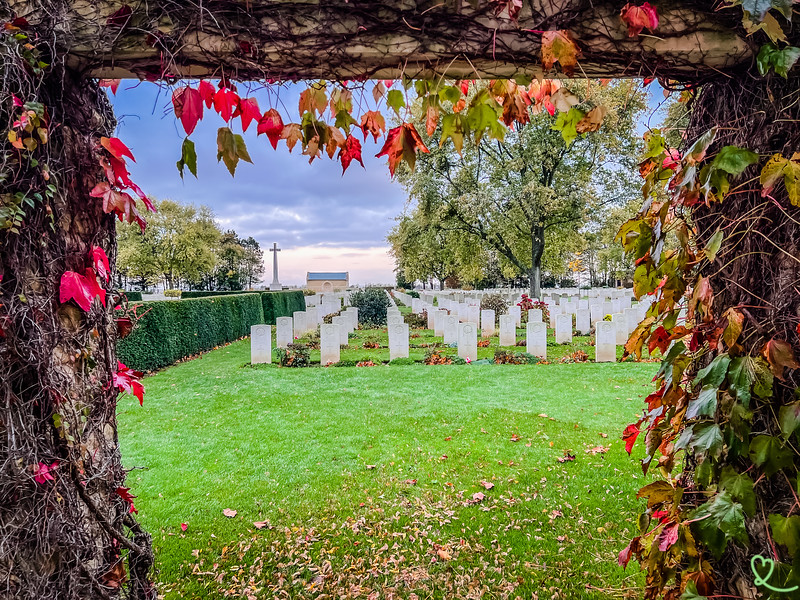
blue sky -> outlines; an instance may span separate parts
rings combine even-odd
[[[265,248],[277,242],[281,248],[279,268],[281,283],[304,284],[306,271],[349,271],[353,283],[388,283],[394,281],[393,264],[387,253],[386,235],[405,206],[406,197],[401,186],[390,179],[385,160],[373,157],[380,149],[370,138],[363,143],[364,168],[354,161],[343,177],[339,162],[324,157],[309,165],[307,156],[301,155],[300,143],[290,154],[282,141],[274,151],[264,135],[256,136],[256,124],[251,124],[245,138],[253,165],[240,161],[235,177],[231,177],[224,165],[216,161],[216,129],[224,124],[218,115],[208,110],[192,135],[198,154],[198,180],[187,172],[182,182],[175,166],[185,134],[172,110],[171,89],[151,83],[123,81],[112,100],[119,122],[117,134],[131,149],[138,162],[130,167],[133,178],[149,195],[212,208],[222,229],[233,228],[242,236],[253,236]],[[259,89],[252,93],[240,86],[240,96],[257,96],[262,111],[274,106],[285,116],[297,114],[298,86],[287,86],[277,93]],[[655,81],[650,87],[650,105],[655,109],[663,100],[662,90]],[[272,263],[268,254],[266,282],[271,281]],[[236,119],[233,130],[239,133],[240,121]],[[656,116],[649,121],[654,125],[661,119]],[[646,130],[646,116],[640,128]]]

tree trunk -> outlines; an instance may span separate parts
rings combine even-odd
[[[698,206],[692,215],[703,245],[719,230],[724,230],[725,242],[715,260],[703,269],[701,275],[709,279],[714,295],[714,315],[718,318],[731,306],[746,315],[740,341],[743,354],[758,357],[765,343],[772,339],[789,341],[796,356],[800,356],[797,331],[800,320],[800,296],[797,289],[800,272],[800,208],[791,204],[782,182],[766,197],[762,196],[758,175],[766,161],[762,157],[760,164],[749,168],[736,182],[748,182],[719,202]],[[727,144],[754,150],[764,157],[778,153],[790,158],[800,147],[800,107],[797,101],[800,78],[797,74],[787,80],[777,76],[768,79],[744,78],[724,80],[704,87],[693,108],[693,117],[687,140],[693,140],[712,127],[719,127],[715,143],[709,150],[709,156]],[[722,559],[716,563],[714,577],[719,582],[718,591],[746,598],[755,598],[750,559],[756,553],[789,564],[791,558],[771,540],[766,527],[767,515],[791,513],[796,498],[786,477],[779,471],[774,476],[762,478],[755,487],[758,510],[746,523],[750,542],[746,550],[730,543]],[[745,445],[757,435],[781,436],[777,418],[780,407],[796,400],[795,391],[800,383],[800,371],[789,369],[785,381],[775,378],[771,402],[766,402],[753,395],[749,408],[754,413],[749,428],[752,433],[744,438]],[[737,472],[751,471],[753,480],[759,477],[746,451],[732,463]],[[694,474],[694,464],[687,464],[686,479]],[[796,449],[792,453],[795,470],[800,462]],[[777,574],[768,583],[776,585],[779,580]],[[715,352],[702,361],[707,364]],[[718,423],[725,424],[718,411]]]
[[[540,299],[541,295],[541,265],[544,248],[544,227],[537,227],[532,229],[531,234],[531,267],[529,275],[530,297]]]
[[[156,597],[148,581],[153,558],[148,535],[139,529],[127,503],[117,491],[126,482],[118,445],[115,410],[118,391],[111,379],[117,368],[115,352],[116,326],[113,317],[113,297],[109,294],[105,308],[96,300],[88,314],[71,303],[59,304],[60,279],[67,270],[81,273],[91,265],[90,253],[93,246],[103,247],[113,265],[116,253],[114,220],[88,192],[102,175],[94,151],[98,136],[111,134],[115,123],[110,105],[95,84],[79,75],[54,65],[35,88],[22,69],[3,80],[4,99],[15,93],[25,101],[35,100],[46,104],[53,124],[47,145],[40,146],[39,160],[48,161],[56,194],[24,206],[25,216],[18,233],[0,230],[0,484],[0,596],[5,598],[82,600],[88,598],[118,597],[127,577],[130,597],[140,599]],[[16,193],[29,193],[43,188],[41,172],[23,158],[0,196],[0,206]],[[0,107],[2,123],[10,122],[11,100]],[[41,476],[41,465],[57,465],[50,479]]]

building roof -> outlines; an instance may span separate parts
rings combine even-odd
[[[307,280],[348,280],[348,272],[307,272]]]

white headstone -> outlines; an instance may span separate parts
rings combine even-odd
[[[409,358],[409,325],[404,323],[389,326],[389,341],[390,361],[399,358]]]
[[[443,341],[446,344],[458,343],[458,331],[459,319],[454,315],[450,315],[445,318]]]
[[[458,354],[461,358],[466,359],[475,360],[477,357],[477,326],[473,323],[459,323]]]
[[[344,346],[348,345],[349,323],[349,318],[341,315],[332,318],[332,323],[339,327],[340,339],[340,344]]]
[[[294,311],[293,315],[294,337],[297,338],[301,337],[307,332],[306,321],[306,311]]]
[[[420,314],[422,311],[422,301],[418,298],[412,298],[411,304],[412,308],[412,312],[415,314]]]
[[[514,316],[509,314],[500,316],[499,346],[516,346],[516,325]]]
[[[594,323],[597,321],[602,320],[604,316],[602,303],[595,301],[594,303],[590,304],[591,322]]]
[[[437,336],[443,337],[444,333],[444,321],[447,315],[446,311],[442,309],[439,309],[434,312],[434,335]]]
[[[530,354],[546,360],[547,356],[547,328],[546,324],[540,321],[528,321],[527,328],[526,351]]]
[[[402,325],[404,322],[402,315],[393,315],[395,314],[387,316],[387,326],[390,328],[395,325]]]
[[[528,322],[542,322],[542,309],[530,309],[528,312]]]
[[[474,324],[476,328],[480,326],[480,309],[479,305],[468,305],[467,318],[466,320]]]
[[[311,331],[315,331],[319,323],[320,323],[319,310],[317,307],[313,306],[306,309],[306,324],[307,328]]]
[[[508,310],[508,314],[514,317],[515,321],[515,326],[521,326],[521,307],[516,305],[512,305]]]
[[[271,349],[271,326],[260,324],[251,326],[251,364],[258,364],[271,363],[272,350]]]
[[[565,313],[556,316],[555,339],[556,343],[571,343],[572,339],[573,323],[573,318],[571,313]]]
[[[339,325],[335,324],[324,324],[320,326],[320,335],[321,363],[323,366],[329,364],[339,362],[340,358],[341,335]]]
[[[481,333],[482,337],[492,337],[495,333],[495,311],[490,309],[480,311],[481,321]]]
[[[616,338],[616,345],[624,346],[628,339],[628,336],[626,322],[624,314],[620,313],[612,313],[612,322],[615,326]]]
[[[350,330],[352,331],[358,329],[358,315],[359,309],[356,307],[348,307],[344,314],[349,316],[350,320]]]
[[[287,345],[293,342],[293,321],[292,317],[278,317],[276,320],[276,347],[281,348],[286,348]]]
[[[426,306],[427,316],[427,328],[434,331],[435,323],[434,307],[430,305]]]
[[[550,323],[550,327],[555,330],[556,323],[556,319],[559,314],[563,314],[563,305],[549,305]]]
[[[590,313],[589,308],[579,308],[576,313],[576,329],[583,335],[588,335],[591,328]]]
[[[616,362],[616,330],[613,322],[601,320],[595,323],[595,344],[596,362]]]
[[[635,308],[626,308],[622,311],[625,317],[626,327],[629,336],[635,330],[638,325],[640,321],[639,314],[639,310]]]

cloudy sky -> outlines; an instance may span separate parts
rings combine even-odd
[[[187,172],[183,182],[179,176],[175,164],[179,158],[184,131],[172,113],[171,90],[152,84],[123,81],[112,101],[119,120],[117,134],[131,149],[138,162],[130,167],[133,179],[151,196],[211,207],[222,228],[233,228],[242,236],[253,236],[265,248],[277,242],[282,250],[279,256],[280,282],[290,285],[304,284],[306,271],[349,271],[353,284],[394,282],[393,263],[387,252],[386,235],[393,225],[394,218],[402,212],[406,198],[401,186],[390,179],[384,158],[373,158],[380,148],[369,141],[363,143],[365,170],[355,161],[342,177],[340,164],[325,157],[309,165],[298,144],[291,155],[283,142],[274,151],[264,135],[256,136],[254,123],[249,128],[245,140],[254,165],[240,161],[235,177],[231,177],[224,165],[216,162],[216,129],[224,124],[219,116],[209,111],[191,136],[198,149],[198,180]],[[267,97],[266,92],[255,92],[262,110],[276,105],[284,116],[297,114],[297,90],[283,89],[279,99]],[[267,284],[272,278],[271,256],[267,251]],[[236,118],[234,132],[240,133],[240,121]],[[245,89],[239,89],[240,96],[247,96]]]

